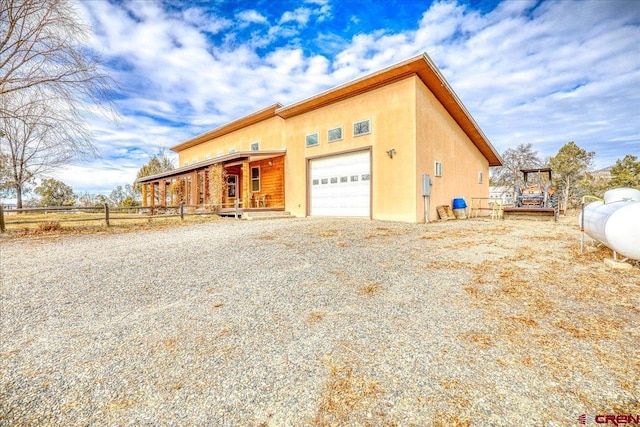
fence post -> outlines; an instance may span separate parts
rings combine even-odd
[[[181,201],[179,206],[181,207],[179,208],[181,221],[185,220],[184,219],[184,201]]]
[[[110,220],[109,209],[109,205],[106,203],[104,203],[105,211],[105,216],[106,226],[109,227],[110,227]]]
[[[5,228],[4,213],[4,209],[2,204],[0,202],[0,232],[5,232]]]

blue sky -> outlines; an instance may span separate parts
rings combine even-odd
[[[100,158],[71,165],[55,174],[77,192],[107,193],[116,186],[133,182],[139,168],[155,153],[278,101],[285,105],[426,51],[433,60],[499,153],[523,143],[532,143],[542,158],[553,156],[568,140],[596,153],[596,168],[606,167],[627,154],[640,155],[640,0],[558,1],[513,0],[501,2],[480,0],[452,1],[382,0],[134,1],[78,0],[78,13],[93,28],[89,47],[101,55],[109,72],[122,84],[114,99],[121,118],[116,124],[98,115],[90,120]]]

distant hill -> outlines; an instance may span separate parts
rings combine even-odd
[[[591,175],[595,178],[603,178],[610,179],[611,177],[611,170],[614,166],[610,166],[591,172]]]

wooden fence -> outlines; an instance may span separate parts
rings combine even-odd
[[[6,232],[6,225],[15,224],[19,225],[28,224],[45,223],[53,221],[68,222],[104,221],[107,227],[111,226],[111,221],[118,220],[133,220],[178,217],[183,221],[185,216],[208,214],[216,214],[223,210],[237,218],[242,214],[241,203],[237,199],[232,206],[220,205],[186,205],[183,203],[173,206],[137,207],[114,207],[107,204],[89,207],[81,206],[55,206],[13,209],[5,209],[0,203],[0,232]],[[60,214],[85,213],[100,214],[100,216],[69,218],[60,219],[55,217],[44,219],[38,219],[30,218],[26,215],[13,215],[21,213]]]

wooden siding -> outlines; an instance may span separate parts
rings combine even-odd
[[[284,184],[284,156],[258,161],[251,162],[248,167],[260,167],[260,192],[253,192],[254,197],[261,197],[266,194],[267,196],[267,207],[284,207],[285,203]],[[250,182],[248,187],[251,188]]]

